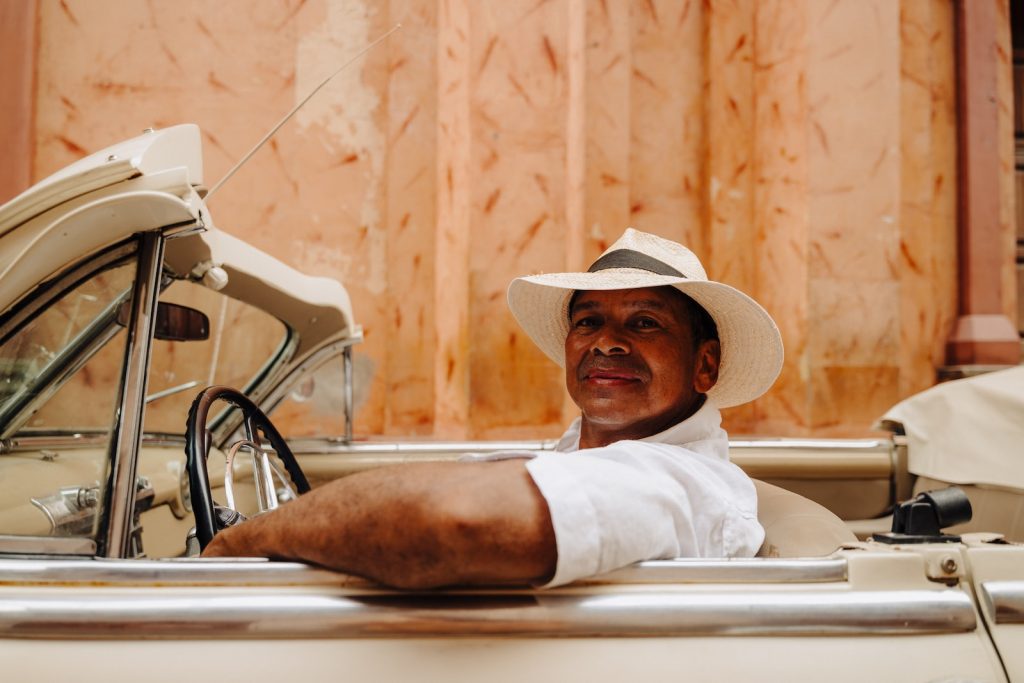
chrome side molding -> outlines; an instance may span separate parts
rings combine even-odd
[[[137,591],[100,592],[49,589],[6,596],[0,603],[0,637],[128,640],[192,638],[249,639],[285,638],[510,637],[600,637],[893,635],[964,632],[977,628],[971,599],[960,589],[884,591],[697,591],[661,590],[611,594],[573,591],[441,594],[386,593],[346,595],[275,590],[229,594],[213,589],[177,590],[173,596]]]
[[[166,560],[99,559],[68,559],[0,560],[0,586],[29,584],[38,585],[125,587],[175,585],[182,586],[248,586],[252,587],[307,586],[364,587],[380,591],[378,585],[363,579],[298,563],[269,561],[259,558],[219,560],[172,559]],[[618,585],[673,584],[779,584],[845,582],[847,575],[847,560],[841,557],[802,559],[686,559],[647,561],[575,583],[574,586],[614,584]]]
[[[984,581],[981,585],[983,595],[996,624],[1024,624],[1024,581]]]

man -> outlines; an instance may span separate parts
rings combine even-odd
[[[709,281],[696,255],[677,243],[630,229],[585,272],[520,277],[509,286],[509,304],[514,316],[546,355],[565,368],[567,389],[582,412],[551,453],[504,452],[458,462],[415,464],[376,469],[331,482],[274,511],[218,533],[203,555],[252,555],[303,560],[406,588],[506,582],[558,585],[642,560],[680,556],[730,557],[755,555],[763,539],[752,481],[728,460],[728,445],[718,409],[752,400],[768,389],[782,366],[782,342],[773,320],[755,301],[729,286]]]

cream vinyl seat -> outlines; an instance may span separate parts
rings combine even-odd
[[[838,516],[816,502],[782,488],[754,479],[758,500],[758,518],[766,533],[765,539],[758,553],[757,557],[807,557],[828,555],[844,544],[858,541],[856,536]]]

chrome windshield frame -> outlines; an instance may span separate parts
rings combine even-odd
[[[122,366],[120,399],[116,419],[121,427],[114,426],[114,437],[111,442],[108,475],[103,491],[103,501],[99,523],[99,553],[105,557],[127,557],[135,506],[137,461],[142,431],[148,380],[148,368],[155,322],[155,312],[160,291],[165,239],[162,233],[155,231],[142,234],[126,342],[125,361]]]

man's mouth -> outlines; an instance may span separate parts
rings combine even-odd
[[[641,381],[642,377],[640,372],[632,368],[610,367],[586,367],[581,369],[580,374],[582,381],[591,383],[596,385],[611,386],[623,385]]]

